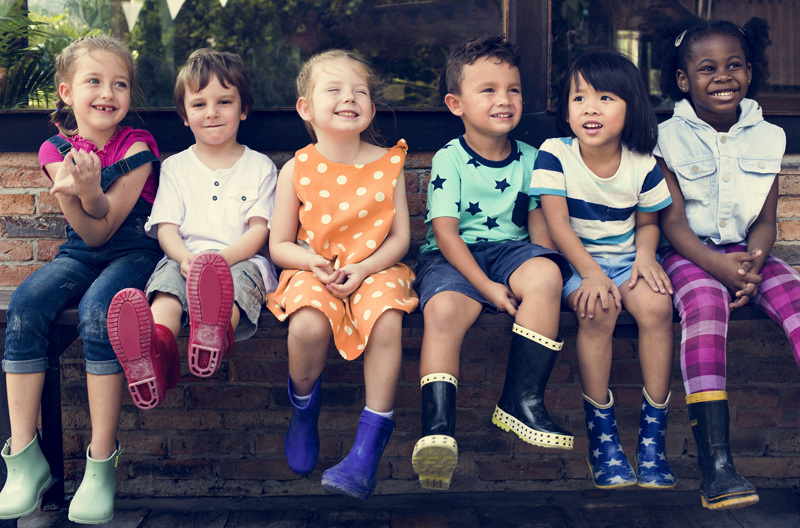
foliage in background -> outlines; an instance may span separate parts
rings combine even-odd
[[[83,36],[100,32],[99,27],[87,25],[98,23],[103,19],[96,11],[86,10],[81,12],[90,17],[81,21],[69,17],[68,13],[51,16],[40,16],[32,14],[21,8],[22,2],[0,3],[0,109],[9,109],[40,107],[53,107],[55,65],[55,58],[69,43]],[[67,3],[75,5],[83,3],[98,6],[106,2],[100,0],[71,0]]]

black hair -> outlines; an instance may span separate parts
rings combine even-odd
[[[653,47],[653,63],[661,65],[660,86],[662,95],[676,101],[689,97],[688,93],[682,92],[677,85],[676,74],[678,69],[687,72],[686,59],[695,43],[701,39],[711,35],[724,35],[734,38],[740,43],[745,55],[745,59],[751,66],[751,81],[747,88],[747,96],[753,98],[769,78],[768,60],[765,51],[770,44],[768,23],[763,18],[753,17],[742,28],[729,21],[717,20],[703,20],[693,15],[685,15],[677,20],[652,9],[648,14],[648,18],[653,21],[654,42]]]
[[[485,36],[469,40],[452,50],[447,60],[445,76],[447,93],[461,95],[461,82],[463,78],[463,70],[465,66],[473,64],[479,59],[491,58],[500,63],[519,68],[521,58],[517,48],[511,43],[505,40],[504,35],[498,36]]]
[[[650,154],[657,143],[657,131],[658,123],[640,72],[636,66],[626,57],[617,52],[602,50],[590,51],[579,57],[571,64],[564,79],[559,100],[558,123],[560,132],[574,137],[568,122],[570,90],[577,81],[579,75],[596,90],[615,94],[624,100],[626,104],[625,122],[620,142],[632,151],[644,154]]]

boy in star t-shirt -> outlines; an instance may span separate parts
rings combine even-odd
[[[506,312],[515,317],[504,390],[491,421],[504,430],[512,430],[524,441],[539,446],[572,449],[573,435],[552,422],[543,403],[543,393],[562,342],[557,339],[562,282],[572,274],[565,259],[553,249],[544,219],[535,200],[527,195],[538,149],[507,137],[520,121],[522,106],[519,55],[502,37],[485,37],[466,42],[452,53],[446,67],[447,94],[444,101],[453,114],[461,117],[466,132],[443,147],[433,158],[425,222],[430,226],[418,259],[416,283],[425,323],[420,365],[422,397],[422,438],[417,442],[411,460],[423,488],[448,489],[458,459],[455,438],[455,398],[462,340],[481,312]]]

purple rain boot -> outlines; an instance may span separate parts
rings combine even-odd
[[[389,419],[370,412],[365,409],[361,415],[353,446],[348,454],[340,463],[324,472],[322,476],[322,486],[330,490],[365,501],[370,497],[376,486],[377,480],[376,476],[378,464],[395,426],[395,422]]]
[[[315,384],[310,397],[304,407],[300,407],[295,400],[293,393],[291,376],[289,378],[288,387],[289,397],[293,407],[292,417],[285,438],[284,448],[287,462],[291,470],[299,475],[308,475],[314,468],[318,459],[320,444],[318,429],[318,419],[321,405],[320,392],[321,375]]]

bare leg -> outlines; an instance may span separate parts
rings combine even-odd
[[[28,445],[35,436],[40,409],[45,373],[20,374],[6,373],[6,380],[10,422],[12,441],[9,454],[15,454]]]
[[[577,346],[579,371],[584,394],[600,405],[608,404],[608,388],[612,358],[612,335],[620,309],[612,302],[608,311],[604,311],[598,299],[595,309],[595,317],[591,319],[578,315],[579,328],[576,342]],[[577,291],[568,296],[567,303],[570,307]]]
[[[446,291],[434,295],[427,303],[423,311],[424,323],[424,331],[421,351],[420,370],[421,377],[434,373],[448,373],[458,378],[462,342],[466,333],[480,314],[482,308],[481,303],[463,294],[451,291]]]
[[[181,327],[181,320],[183,312],[182,304],[178,298],[168,293],[161,292],[157,292],[151,305],[151,310],[154,322],[170,329],[175,337],[179,334]]]
[[[372,329],[369,341],[364,354],[364,371],[366,398],[366,404],[370,409],[380,412],[388,412],[392,410],[402,362],[402,324],[403,312],[392,309],[381,314]]]
[[[639,356],[645,388],[648,394],[655,403],[661,404],[665,402],[670,389],[670,383],[674,352],[673,330],[672,325],[673,310],[671,297],[652,291],[644,280],[640,280],[633,289],[624,286],[620,288],[623,304],[636,320],[639,331]]]
[[[509,278],[509,285],[515,296],[521,300],[515,320],[516,323],[549,339],[556,340],[559,326],[561,292],[563,282],[559,268],[552,260],[542,257],[538,257],[529,260],[522,264]]]
[[[289,361],[289,371],[294,390],[298,396],[304,396],[311,393],[316,382],[324,368],[332,334],[330,323],[323,313],[314,308],[306,307],[298,310],[290,316],[289,330],[287,342]]]
[[[92,428],[91,457],[96,460],[106,460],[116,449],[116,439],[121,412],[122,400],[125,389],[125,377],[123,372],[109,375],[95,375],[87,373],[87,386]]]

